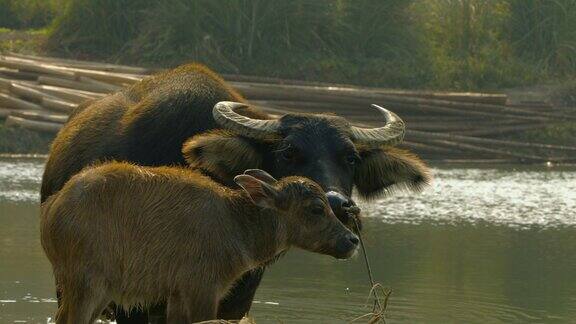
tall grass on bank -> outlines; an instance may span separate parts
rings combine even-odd
[[[400,0],[389,1],[369,0],[188,0],[142,1],[124,0],[70,0],[64,14],[58,18],[51,39],[52,49],[80,55],[87,54],[102,58],[156,65],[174,65],[193,60],[203,62],[221,71],[339,82],[359,81],[364,84],[376,84],[392,86],[422,86],[426,80],[424,71],[427,64],[422,64],[417,33],[412,32],[408,7],[412,1]]]
[[[519,0],[512,0],[510,10],[510,18],[508,26],[509,33],[509,39],[518,56],[525,60],[536,63],[549,74],[564,75],[574,75],[576,71],[576,0],[535,0],[531,1]]]
[[[431,60],[433,75],[432,84],[442,88],[470,89],[477,88],[499,88],[528,83],[533,80],[533,71],[527,66],[523,66],[514,56],[509,43],[506,38],[506,25],[510,17],[510,7],[508,1],[496,0],[450,0],[440,1],[428,0],[416,3],[413,8],[414,12],[421,17],[424,33],[428,36],[425,40]]]
[[[377,86],[412,88],[475,89],[498,89],[573,78],[576,73],[576,0],[270,0],[45,0],[51,3],[59,3],[47,48],[54,54],[146,65],[171,66],[191,61],[200,61],[221,72],[229,72]],[[0,0],[0,9],[2,3],[41,3],[41,0]]]
[[[139,23],[142,18],[142,11],[157,2],[150,0],[64,0],[64,5],[61,14],[54,20],[50,37],[47,45],[49,50],[63,54],[79,56],[89,56],[95,58],[108,59],[122,54],[126,47],[127,43],[138,35]]]

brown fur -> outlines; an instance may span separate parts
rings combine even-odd
[[[432,182],[432,176],[428,167],[419,157],[405,150],[393,147],[372,148],[360,147],[359,152],[362,160],[355,172],[354,177],[354,184],[360,194],[365,198],[369,199],[377,196],[390,194],[397,190],[407,189],[414,191],[420,191]]]
[[[42,206],[41,227],[42,245],[53,267],[56,280],[63,292],[63,299],[56,318],[58,323],[79,324],[92,323],[105,307],[112,301],[126,308],[142,306],[168,301],[168,322],[192,322],[216,318],[218,303],[242,274],[265,264],[292,246],[338,257],[349,257],[353,250],[346,250],[345,255],[335,247],[342,238],[348,239],[351,234],[337,219],[328,206],[323,190],[315,183],[300,177],[290,177],[268,185],[247,174],[237,180],[246,190],[231,190],[190,169],[171,167],[141,167],[126,163],[112,162],[86,169],[72,178],[61,191],[48,199]],[[310,215],[311,210],[320,205],[323,216],[318,214]],[[271,178],[259,177],[265,181]]]
[[[225,130],[217,130],[195,136],[186,142],[183,147],[183,154],[186,160],[191,167],[200,169],[209,174],[214,178],[224,183],[230,184],[233,177],[247,169],[254,168],[261,169],[263,156],[255,149],[250,141]]]
[[[72,116],[54,140],[46,166],[41,187],[41,201],[58,191],[68,179],[85,167],[97,161],[110,160],[122,160],[150,166],[178,164],[185,164],[180,151],[185,140],[192,136],[218,127],[212,117],[212,108],[218,102],[224,100],[244,102],[244,98],[228,85],[217,75],[206,67],[196,64],[189,64],[147,78],[121,91],[98,100],[94,100],[84,103],[74,111]],[[246,106],[239,112],[253,118],[267,119],[267,115]]]

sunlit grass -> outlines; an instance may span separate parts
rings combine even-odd
[[[24,30],[13,30],[6,28],[0,28],[0,53],[11,52],[16,52],[30,54],[37,54],[42,51],[42,47],[48,35],[48,29]]]

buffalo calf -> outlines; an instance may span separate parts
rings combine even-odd
[[[300,177],[288,177],[278,181],[262,170],[248,170],[234,179],[242,189],[232,190],[191,169],[175,167],[142,167],[126,163],[112,162],[88,168],[71,178],[59,192],[49,198],[42,206],[41,227],[42,245],[53,267],[54,275],[64,295],[56,316],[57,323],[92,323],[111,301],[127,309],[167,302],[168,323],[188,323],[216,318],[219,302],[243,274],[268,263],[292,246],[340,258],[349,258],[357,248],[358,238],[339,221],[332,211],[322,188],[310,180]]]

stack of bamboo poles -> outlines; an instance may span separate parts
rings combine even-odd
[[[414,150],[426,158],[456,161],[490,161],[563,162],[576,160],[576,146],[552,145],[503,140],[502,136],[517,132],[542,129],[552,124],[576,121],[576,111],[560,107],[554,107],[544,102],[511,102],[505,94],[464,93],[420,91],[409,91],[358,87],[238,75],[223,75],[227,80],[254,104],[272,113],[281,114],[288,112],[332,112],[345,117],[356,123],[379,126],[383,119],[368,106],[374,102],[393,110],[406,121],[408,129],[404,145]],[[80,103],[86,100],[99,98],[140,80],[155,71],[143,68],[64,59],[11,54],[0,57],[0,118],[5,118],[5,124],[46,132],[57,132],[67,120],[67,116]]]

